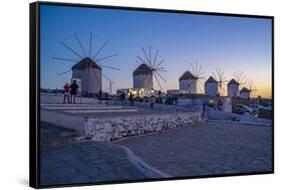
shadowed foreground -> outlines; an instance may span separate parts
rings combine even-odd
[[[214,122],[207,122],[193,128],[187,127],[170,129],[142,136],[135,137],[110,143],[99,143],[91,141],[70,143],[64,140],[62,144],[58,145],[42,146],[41,151],[41,185],[53,185],[77,183],[85,183],[109,181],[130,180],[134,180],[169,177],[185,177],[202,175],[225,174],[231,174],[255,172],[268,172],[272,171],[272,138],[271,127],[261,126],[255,126]],[[62,136],[72,138],[71,131],[58,130],[55,126],[44,124],[45,129],[43,132],[48,134],[48,143],[52,138],[56,139]],[[128,157],[128,149],[135,155]],[[145,163],[140,166],[134,162]]]
[[[126,146],[145,161],[160,170],[168,173],[174,176],[192,176],[201,175],[224,174],[229,174],[255,172],[268,172],[272,171],[272,128],[267,126],[255,126],[239,124],[234,124],[214,122],[206,122],[194,128],[187,128],[173,129],[155,134],[149,135],[139,138],[134,138],[121,141],[116,143]]]

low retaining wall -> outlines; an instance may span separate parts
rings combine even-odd
[[[195,124],[201,121],[201,113],[197,112],[181,112],[161,113],[157,113],[142,115],[138,113],[129,116],[125,115],[121,116],[105,117],[88,117],[79,115],[75,113],[69,113],[68,109],[62,113],[62,111],[41,109],[41,116],[40,120],[51,124],[65,128],[71,129],[77,131],[81,135],[96,141],[110,141],[120,139],[126,137],[134,136],[153,132],[172,128],[193,126]]]
[[[255,116],[247,115],[243,115],[231,113],[215,111],[208,111],[207,116],[208,114],[208,119],[211,120],[219,121],[230,122],[244,123],[256,125],[272,125],[272,121],[267,119],[259,118],[253,117]]]
[[[158,114],[146,116],[130,116],[126,117],[102,118],[89,118],[86,120],[85,127],[86,135],[93,140],[98,141],[108,141],[115,140],[126,137],[144,134],[157,131],[179,127],[183,127],[192,126],[196,123],[201,121],[201,113],[180,113],[176,114],[174,113],[172,114]]]

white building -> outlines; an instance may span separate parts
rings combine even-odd
[[[214,97],[218,95],[219,94],[218,91],[218,83],[211,75],[205,83],[205,94],[211,97]]]
[[[72,67],[72,79],[80,79],[81,83],[81,87],[80,85],[79,88],[82,92],[83,93],[99,93],[99,92],[102,88],[102,73],[101,75],[102,70],[92,59],[88,58],[84,58]]]
[[[188,94],[196,94],[197,92],[197,85],[196,87],[197,80],[198,78],[196,77],[188,71],[186,71],[179,79],[179,88],[180,90],[184,90],[187,91]]]
[[[145,64],[141,64],[133,73],[133,88],[140,88],[149,89],[153,89],[153,73],[151,69]]]
[[[239,83],[234,79],[232,79],[228,82],[227,87],[228,96],[233,97],[238,97],[239,95]]]
[[[151,89],[137,88],[128,88],[124,89],[117,89],[116,94],[119,95],[122,93],[123,93],[127,96],[125,97],[129,97],[130,93],[132,93],[133,97],[137,97],[141,98],[154,96],[158,96],[159,92],[159,91]]]
[[[250,97],[250,90],[245,87],[243,87],[240,91],[240,97],[243,98],[249,99]]]

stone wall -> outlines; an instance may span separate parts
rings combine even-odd
[[[179,127],[191,127],[195,124],[201,121],[201,113],[194,113],[160,114],[141,116],[120,117],[108,118],[99,118],[97,119],[93,118],[89,118],[86,120],[85,127],[87,137],[89,137],[93,140],[98,141],[110,141],[120,139],[126,137],[139,135],[158,131],[168,129]]]
[[[243,115],[231,113],[216,111],[209,110],[207,113],[208,120],[215,121],[233,122],[248,124],[259,125],[272,125],[272,121],[268,119],[258,118],[255,117],[251,115]]]

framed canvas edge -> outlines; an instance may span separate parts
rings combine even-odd
[[[164,181],[190,179],[205,178],[228,177],[253,175],[268,174],[274,174],[275,169],[274,158],[274,144],[275,140],[274,127],[275,124],[274,119],[274,46],[274,16],[262,15],[239,14],[233,13],[210,12],[200,11],[178,10],[149,8],[103,5],[72,3],[51,2],[44,1],[38,1],[29,4],[29,41],[30,70],[29,79],[29,152],[29,186],[37,189],[40,188],[72,187],[94,185],[104,185],[128,183],[151,182]],[[154,12],[177,13],[187,14],[204,15],[236,17],[250,18],[271,19],[271,45],[272,43],[271,49],[272,61],[271,66],[272,86],[271,91],[272,89],[272,170],[264,172],[235,173],[231,174],[207,175],[165,178],[134,180],[110,181],[87,183],[78,183],[54,185],[40,185],[40,95],[40,29],[40,5],[50,5],[72,7],[79,7],[98,8],[122,10],[147,11]]]
[[[30,62],[29,67],[29,183],[30,187],[36,188],[40,188],[40,152],[39,154],[40,148],[40,131],[39,133],[40,127],[40,118],[39,114],[40,114],[39,110],[40,106],[38,96],[39,91],[38,87],[40,87],[39,74],[39,67],[40,65],[38,56],[40,56],[39,49],[39,6],[39,2],[29,3],[29,14],[30,12],[29,19],[29,50],[30,48],[29,57]]]

